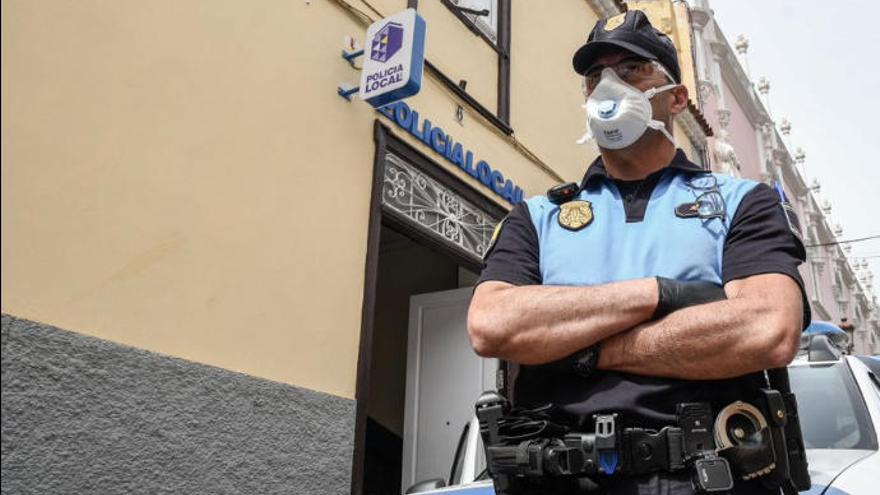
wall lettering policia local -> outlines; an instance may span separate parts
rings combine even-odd
[[[500,170],[494,169],[484,160],[479,160],[475,162],[473,152],[464,148],[462,144],[456,141],[440,127],[433,126],[429,119],[420,119],[419,113],[410,108],[403,100],[378,109],[379,112],[426,145],[449,162],[457,166],[479,181],[488,188],[511,204],[522,202],[524,194],[522,189],[504,176]]]

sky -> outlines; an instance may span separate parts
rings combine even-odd
[[[765,76],[770,82],[769,105],[772,118],[778,123],[785,117],[791,122],[790,149],[803,148],[806,155],[805,165],[808,182],[817,177],[821,185],[820,202],[826,199],[832,204],[831,222],[843,226],[843,241],[880,234],[880,85],[880,3],[869,0],[709,0],[709,5],[729,42],[733,44],[740,33],[749,40],[748,65],[753,82]],[[851,257],[866,257],[874,276],[874,294],[880,294],[880,239],[852,243]]]

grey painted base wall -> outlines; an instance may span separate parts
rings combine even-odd
[[[255,494],[349,494],[354,431],[355,401],[281,384],[120,345],[10,316],[2,315],[2,494],[120,493]]]

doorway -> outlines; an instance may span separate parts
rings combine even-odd
[[[412,397],[407,395],[408,349],[413,343],[410,339],[411,299],[430,298],[453,291],[460,294],[452,311],[457,314],[434,314],[432,320],[434,325],[445,325],[452,334],[447,339],[433,331],[431,342],[425,344],[430,347],[441,347],[446,340],[454,340],[460,350],[462,338],[466,340],[466,333],[461,316],[465,312],[470,290],[477,278],[477,274],[459,265],[451,259],[420,244],[390,227],[384,225],[381,230],[378,271],[376,285],[370,375],[370,392],[366,402],[366,423],[364,489],[364,495],[400,495],[408,486],[402,486],[410,476],[403,476],[405,449],[404,441],[407,409],[413,409]],[[446,477],[452,461],[453,449],[445,453],[439,452],[431,460],[432,465],[447,463],[444,472],[431,473],[430,477]],[[437,370],[432,370],[431,376],[422,379],[433,380],[431,387],[444,387],[443,380],[437,380]],[[464,293],[455,289],[464,288]]]
[[[377,121],[374,128],[376,150],[360,352],[358,367],[356,432],[352,476],[352,495],[400,495],[414,482],[429,478],[448,478],[460,431],[473,414],[473,403],[483,389],[495,387],[496,361],[480,359],[470,347],[466,331],[466,311],[481,265],[481,258],[496,224],[506,212],[403,141]]]

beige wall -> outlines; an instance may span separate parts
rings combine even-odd
[[[696,83],[696,77],[694,71],[693,49],[688,7],[686,3],[682,2],[674,4],[668,0],[629,0],[628,4],[629,8],[643,11],[654,26],[668,36],[676,46],[677,50],[681,74],[681,82],[688,88],[692,101],[697,102]]]
[[[677,47],[682,76],[682,83],[688,87],[691,96],[691,100],[697,103],[698,99],[697,76],[695,71],[696,63],[694,59],[694,47],[693,34],[690,22],[690,15],[688,3],[683,2],[673,4],[673,13],[671,16],[675,23],[673,39]]]
[[[586,132],[586,115],[582,106],[585,101],[581,86],[581,79],[572,69],[572,58],[575,51],[584,44],[592,27],[598,19],[587,1],[553,2],[552,9],[544,2],[514,2],[511,14],[512,47],[511,66],[511,121],[517,137],[523,141],[566,181],[580,181],[588,164],[598,155],[598,150],[593,143],[583,146],[574,143]]]
[[[339,57],[342,36],[362,28],[327,2],[280,2],[253,4],[234,1],[131,1],[3,2],[2,187],[2,311],[127,344],[352,398],[358,345],[372,153],[371,110],[362,104],[348,105],[334,93],[337,82],[357,76]],[[334,184],[335,194],[317,197],[314,186]]]
[[[698,101],[694,69],[693,52],[688,6],[684,3],[673,3],[668,0],[630,0],[627,4],[629,8],[643,11],[654,26],[668,36],[676,46],[681,75],[681,82],[688,90],[690,100],[696,105]],[[677,146],[681,148],[691,160],[698,161],[698,153],[680,122],[676,121],[674,125],[673,134]]]
[[[673,121],[673,129],[672,133],[675,140],[675,145],[683,150],[690,160],[695,162],[699,162],[698,153],[690,139],[686,133],[683,126],[678,119]]]
[[[2,3],[2,311],[141,348],[348,397],[354,397],[361,318],[369,202],[374,152],[372,129],[375,118],[473,188],[502,205],[504,201],[360,101],[348,103],[335,94],[339,82],[357,82],[359,74],[339,57],[345,35],[362,39],[366,21],[332,1],[291,2],[83,0],[77,3],[12,1]],[[406,102],[524,189],[526,196],[541,193],[559,180],[579,180],[597,150],[573,144],[585,129],[579,78],[571,71],[570,59],[597,18],[585,2],[563,2],[549,10],[533,2],[515,2],[512,11],[511,114],[516,143],[466,105],[463,123],[454,119],[458,98],[427,71],[421,92]],[[427,57],[453,80],[468,79],[468,91],[490,110],[496,111],[497,55],[437,1],[422,0],[419,10],[428,22]],[[404,0],[376,0],[367,4],[354,0],[348,2],[374,19],[404,9]]]
[[[438,0],[424,0],[419,2],[418,8],[420,15],[424,17],[428,26],[428,39],[426,43],[426,57],[452,80],[456,82],[463,80],[467,81],[466,91],[491,112],[497,112],[498,56],[493,48],[471,31]]]
[[[251,3],[209,0],[144,2],[83,0],[77,3],[13,1],[2,3],[2,311],[145,349],[353,398],[362,301],[369,196],[373,163],[372,121],[379,116],[362,102],[347,103],[334,93],[337,83],[358,80],[358,73],[339,58],[344,35],[362,36],[365,25],[332,1]],[[581,109],[568,103],[557,119],[557,82],[565,80],[567,98],[576,98],[577,79],[566,71],[571,51],[595,17],[578,2],[579,21],[565,17],[575,31],[559,42],[564,58],[546,77],[515,84],[512,109],[521,142],[573,180],[580,176],[585,161],[573,145],[563,151],[557,143],[571,143],[582,132]],[[428,74],[421,93],[407,102],[524,188],[527,196],[545,190],[556,180],[469,108],[461,125],[453,120],[457,99]],[[494,111],[497,61],[483,41],[465,29],[451,13],[425,0],[420,8],[428,21],[428,56],[453,79],[467,79],[475,97]],[[523,36],[548,36],[524,26],[522,16],[514,24],[513,59],[534,60],[538,55]],[[530,17],[537,27],[559,19],[559,13],[518,4]],[[483,193],[487,190],[458,169],[442,161],[440,165]],[[386,15],[405,7],[403,2],[370,2]],[[422,143],[405,134],[402,138],[435,159]],[[333,185],[332,194],[317,193],[318,186]],[[376,18],[360,1],[352,4]],[[547,94],[547,105],[532,104]],[[512,77],[524,77],[521,64]]]

